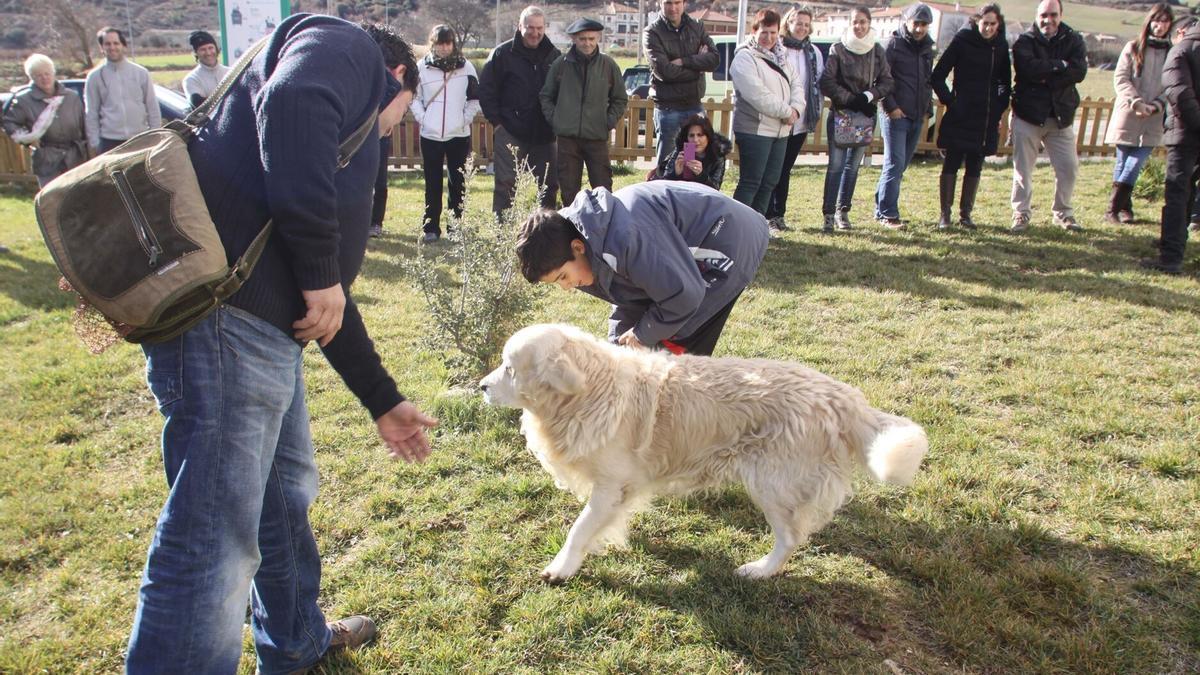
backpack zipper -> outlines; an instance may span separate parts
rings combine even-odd
[[[110,173],[133,224],[134,232],[147,256],[149,267],[153,268],[157,266],[158,258],[163,250],[149,225],[145,215],[123,170],[117,169]]]

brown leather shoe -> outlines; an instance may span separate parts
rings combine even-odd
[[[339,651],[356,649],[374,640],[377,634],[377,627],[370,618],[360,615],[356,615],[326,624],[333,634],[326,653],[328,655]]]

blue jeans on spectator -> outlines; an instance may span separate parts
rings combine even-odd
[[[876,205],[875,214],[876,219],[885,218],[899,219],[898,201],[902,178],[914,155],[924,124],[906,117],[892,119],[884,113],[881,117],[881,130],[884,141],[884,163],[877,187],[875,201]]]
[[[128,673],[192,672],[197,673],[235,673],[242,650],[242,630],[248,600],[252,607],[252,628],[261,673],[290,672],[314,664],[328,648],[331,635],[317,601],[320,579],[320,558],[307,515],[316,494],[318,477],[305,402],[301,347],[286,333],[247,312],[226,305],[176,339],[143,347],[147,360],[147,381],[165,421],[162,434],[163,458],[169,493],[156,525],[143,576],[126,665]]]
[[[690,116],[698,114],[704,114],[703,106],[690,109],[663,109],[656,106],[654,110],[654,122],[657,146],[656,165],[661,176],[663,164],[668,156],[675,148],[675,143],[679,128]]]
[[[779,180],[787,145],[788,137],[772,137],[741,133],[735,136],[739,154],[739,180],[733,195],[735,200],[749,206],[759,213],[765,214],[776,186]]]
[[[833,115],[829,114],[827,121],[826,138],[828,142],[828,165],[825,179],[822,209],[823,215],[831,215],[838,211],[849,211],[857,181],[859,167],[866,152],[867,146],[851,148],[839,148],[832,141],[833,135]]]
[[[1113,175],[1113,182],[1131,186],[1135,185],[1147,159],[1154,150],[1153,146],[1146,147],[1123,145],[1117,145],[1116,158]]]

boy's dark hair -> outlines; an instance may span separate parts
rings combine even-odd
[[[387,68],[391,70],[400,65],[406,66],[404,75],[401,83],[406,91],[415,91],[419,83],[418,67],[412,48],[406,40],[389,26],[364,22],[359,26],[364,30],[376,41],[380,48]]]
[[[516,245],[516,251],[520,262],[522,275],[531,283],[538,283],[545,275],[575,258],[570,246],[573,240],[582,238],[579,232],[571,222],[556,211],[549,209],[540,209],[528,218],[521,226]]]

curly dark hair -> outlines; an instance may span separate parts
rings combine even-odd
[[[359,26],[364,30],[377,42],[382,53],[386,67],[390,70],[400,65],[406,65],[402,85],[407,92],[415,90],[419,82],[418,66],[411,45],[398,33],[388,25],[364,22]]]

